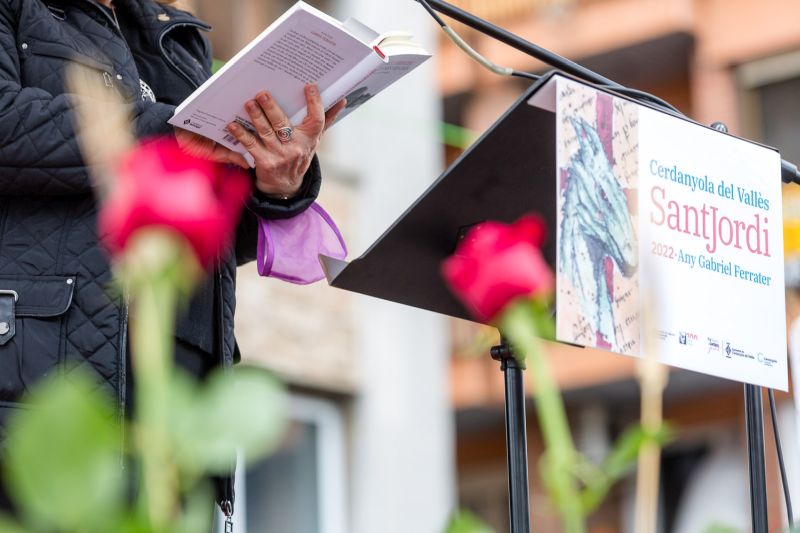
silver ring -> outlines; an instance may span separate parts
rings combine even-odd
[[[274,130],[279,140],[284,143],[291,141],[293,136],[293,128],[288,126]]]

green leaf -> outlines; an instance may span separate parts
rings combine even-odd
[[[173,393],[171,405],[171,430],[177,448],[176,459],[187,471],[210,471],[222,473],[229,469],[238,449],[250,460],[258,458],[276,446],[285,429],[286,395],[281,385],[265,371],[246,367],[237,367],[233,373],[227,374],[221,371],[212,376],[205,386],[199,387],[185,378],[178,378],[172,389]]]
[[[462,510],[454,515],[446,530],[446,533],[494,533],[494,530],[476,516],[468,511]]]
[[[113,533],[176,533],[173,531],[159,531],[150,524],[146,515],[139,513],[132,513],[122,518],[124,519],[113,529],[108,531],[113,531]]]
[[[655,431],[648,431],[637,424],[627,430],[620,436],[611,452],[604,462],[602,467],[608,476],[618,478],[625,474],[635,461],[642,446],[647,443],[662,445],[670,440],[673,433],[669,425],[665,424]]]
[[[139,516],[133,515],[124,519],[113,531],[116,533],[156,533],[145,518]]]
[[[47,380],[30,399],[32,406],[13,418],[10,423],[7,457],[7,480],[14,499],[29,522],[48,528],[77,531],[109,531],[109,525],[118,521],[123,505],[124,482],[121,461],[120,428],[108,398],[99,393],[89,380],[74,372],[69,379]]]
[[[555,340],[555,324],[551,308],[551,301],[544,299],[535,299],[529,301],[528,313],[539,337],[545,340]]]
[[[585,487],[581,494],[581,500],[586,514],[593,512],[602,502],[613,485],[629,472],[635,465],[640,451],[643,445],[652,442],[662,445],[671,439],[672,431],[668,425],[664,424],[655,432],[645,431],[638,423],[624,432],[617,440],[613,448],[600,467],[596,467],[589,477],[582,476]],[[590,470],[584,463],[579,471],[585,472]]]
[[[26,530],[19,524],[9,517],[5,515],[0,514],[0,533],[26,533]]]
[[[199,484],[191,491],[186,496],[182,515],[177,523],[173,533],[191,533],[211,531],[211,520],[213,515],[209,507],[214,498],[210,483],[204,482]]]

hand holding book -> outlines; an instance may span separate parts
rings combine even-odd
[[[304,87],[311,82],[318,87],[323,109],[329,111],[346,96],[348,105],[336,116],[339,120],[429,58],[429,54],[406,34],[380,35],[354,19],[342,23],[300,1],[242,50],[219,71],[177,108],[169,124],[194,132],[243,155],[251,167],[256,165],[255,158],[227,126],[234,121],[251,136],[244,139],[252,140],[260,136],[245,104],[261,91],[266,90],[288,118],[288,126],[299,124],[308,113]]]
[[[190,155],[223,164],[232,164],[246,169],[250,169],[250,164],[240,152],[234,151],[211,139],[184,129],[176,127],[174,131],[176,139],[179,145],[184,152]]]
[[[256,186],[262,193],[287,200],[296,194],[324,132],[336,119],[338,114],[345,108],[346,100],[341,100],[326,112],[323,107],[318,88],[312,84],[305,86],[308,114],[297,127],[291,127],[287,116],[274,99],[267,91],[262,91],[244,105],[255,131],[251,132],[236,122],[229,124],[227,129],[247,151],[255,163]],[[208,138],[184,129],[176,129],[176,137],[183,150],[188,153],[222,163],[230,163],[247,169],[251,166],[240,153],[232,150]],[[288,131],[288,138],[280,138],[279,131]]]
[[[305,86],[305,91],[308,113],[301,123],[293,127],[287,115],[268,92],[262,90],[253,100],[249,100],[244,106],[255,131],[252,132],[235,121],[228,125],[228,130],[248,152],[255,162],[256,187],[263,193],[272,196],[287,199],[295,195],[299,189],[325,130],[345,107],[345,102],[341,101],[325,112],[317,85],[310,84]]]

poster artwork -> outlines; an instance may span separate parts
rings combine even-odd
[[[557,335],[560,340],[630,355],[639,352],[639,262],[637,197],[638,153],[638,106],[581,84],[565,83],[558,86],[559,126],[557,130],[557,162],[559,175],[558,212],[557,317]]]
[[[788,387],[784,289],[784,268],[779,153],[772,149],[722,133],[571,80],[560,78],[555,84],[557,186],[557,340],[632,356],[650,352],[662,363],[703,373],[783,390]]]

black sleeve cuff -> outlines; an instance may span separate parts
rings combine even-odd
[[[254,187],[251,197],[248,202],[248,209],[263,219],[280,219],[291,218],[306,210],[317,198],[320,191],[322,178],[318,159],[315,155],[308,170],[305,175],[299,191],[294,197],[286,200],[271,198],[262,193]]]

